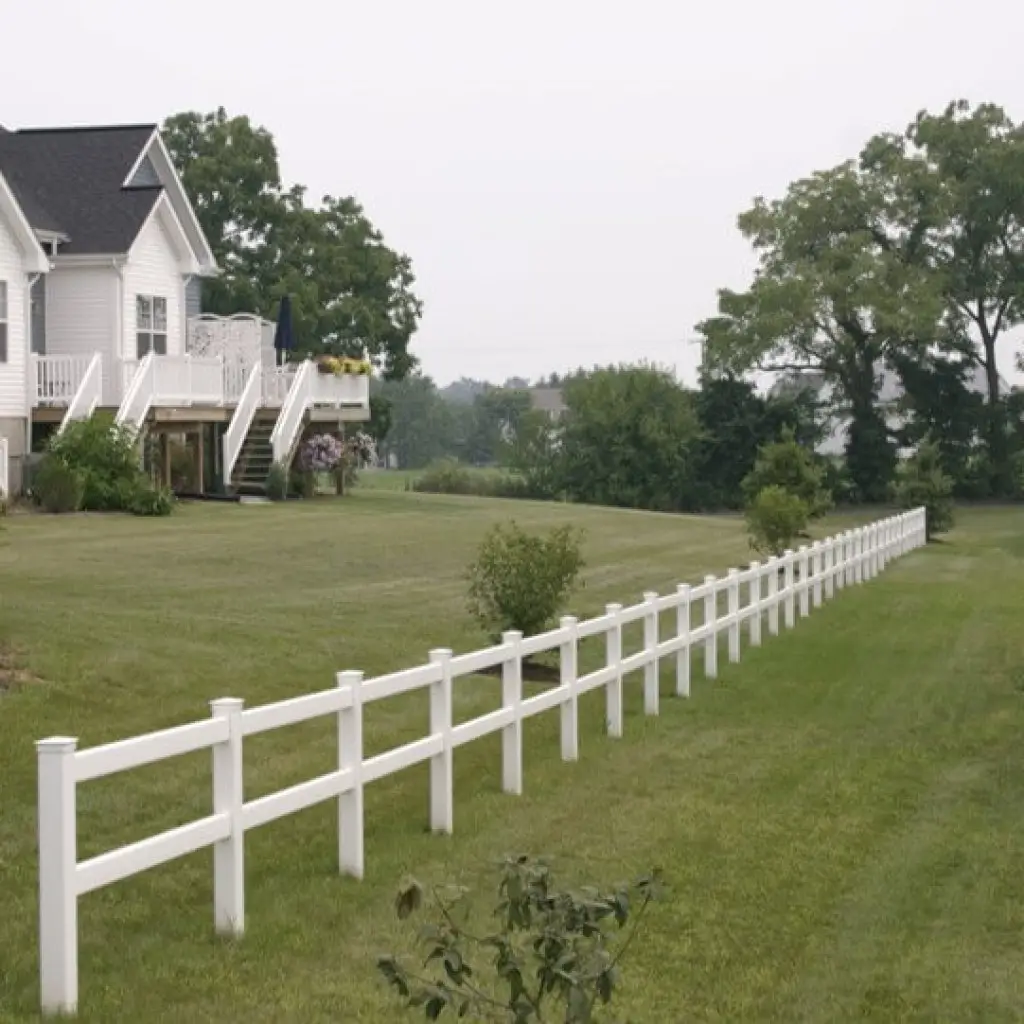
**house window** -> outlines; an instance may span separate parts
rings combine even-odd
[[[158,296],[136,295],[136,321],[137,358],[141,360],[150,352],[160,355],[165,355],[167,351],[167,298]]]
[[[0,281],[0,363],[6,363],[8,360],[8,289],[6,281]]]

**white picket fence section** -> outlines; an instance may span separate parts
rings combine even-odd
[[[368,783],[429,760],[429,817],[432,830],[449,834],[453,828],[453,755],[455,748],[495,732],[501,732],[503,791],[520,795],[523,785],[522,734],[524,720],[557,707],[561,714],[561,757],[570,762],[578,756],[578,700],[582,694],[604,687],[608,735],[619,738],[623,730],[623,676],[642,670],[645,713],[658,714],[661,661],[674,659],[676,694],[689,697],[691,651],[702,650],[705,677],[716,677],[719,635],[726,632],[729,661],[740,660],[742,625],[747,624],[751,644],[760,645],[764,620],[771,635],[791,626],[842,588],[872,579],[895,558],[925,543],[925,511],[917,509],[859,528],[718,578],[709,575],[701,586],[681,585],[667,596],[649,592],[636,606],[608,605],[603,616],[583,621],[565,616],[557,629],[532,637],[507,632],[498,646],[460,655],[446,649],[432,651],[427,664],[366,680],[360,671],[340,672],[332,689],[247,710],[237,697],[211,701],[212,718],[80,751],[74,738],[53,737],[38,742],[39,879],[42,1012],[75,1014],[78,1000],[78,899],[85,894],[203,848],[213,846],[215,930],[241,936],[245,921],[244,851],[246,831],[328,800],[338,800],[338,851],[340,872],[360,878],[364,871],[363,792]],[[76,797],[78,784],[209,747],[213,759],[212,814],[193,822],[83,861],[77,861]],[[325,775],[247,802],[243,790],[243,738],[324,716],[336,716],[338,768]],[[429,687],[429,735],[368,759],[363,756],[363,708],[366,704]],[[452,680],[501,665],[502,708],[454,726],[452,722]],[[522,695],[522,659],[556,649],[560,652],[560,685],[528,698]],[[579,675],[579,641],[604,635],[605,667]],[[623,626],[643,622],[643,649],[623,656]],[[661,618],[674,612],[672,635],[662,639]],[[718,615],[718,596],[727,595],[725,616]],[[702,608],[701,625],[693,626],[692,608]]]

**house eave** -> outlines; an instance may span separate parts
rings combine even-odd
[[[25,262],[26,273],[47,273],[51,268],[51,263],[3,175],[0,173],[0,212],[5,213],[12,225],[19,246],[22,250]]]
[[[59,253],[52,258],[53,266],[57,268],[94,267],[105,266],[117,268],[124,266],[128,258],[128,253],[95,253],[63,254]]]

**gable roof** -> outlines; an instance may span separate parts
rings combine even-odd
[[[124,188],[125,178],[157,130],[155,124],[80,128],[28,129],[0,133],[0,167],[31,226],[37,231],[58,234],[68,239],[61,252],[67,254],[126,254],[163,193],[163,187]]]

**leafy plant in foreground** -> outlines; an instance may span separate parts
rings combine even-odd
[[[779,557],[792,546],[796,538],[805,534],[809,518],[809,511],[806,503],[801,497],[776,484],[762,489],[748,506],[745,512],[751,547],[763,554]]]
[[[469,584],[468,607],[481,624],[496,640],[505,630],[519,630],[526,636],[539,633],[553,620],[573,589],[584,564],[579,533],[568,526],[557,528],[546,535],[528,534],[513,521],[506,525],[497,525],[486,535],[468,572]]]
[[[620,962],[632,943],[649,904],[661,894],[661,875],[657,870],[630,883],[604,890],[588,886],[577,891],[558,889],[548,864],[525,855],[507,858],[501,866],[494,928],[478,934],[472,923],[467,889],[427,890],[413,879],[403,885],[395,901],[399,918],[407,919],[429,899],[435,918],[419,930],[419,942],[427,950],[422,974],[409,968],[393,954],[379,957],[377,968],[409,1009],[419,1010],[426,1020],[436,1020],[445,1015],[474,1021],[502,1021],[511,1024],[589,1024],[598,1008],[611,1002],[619,980]]]

